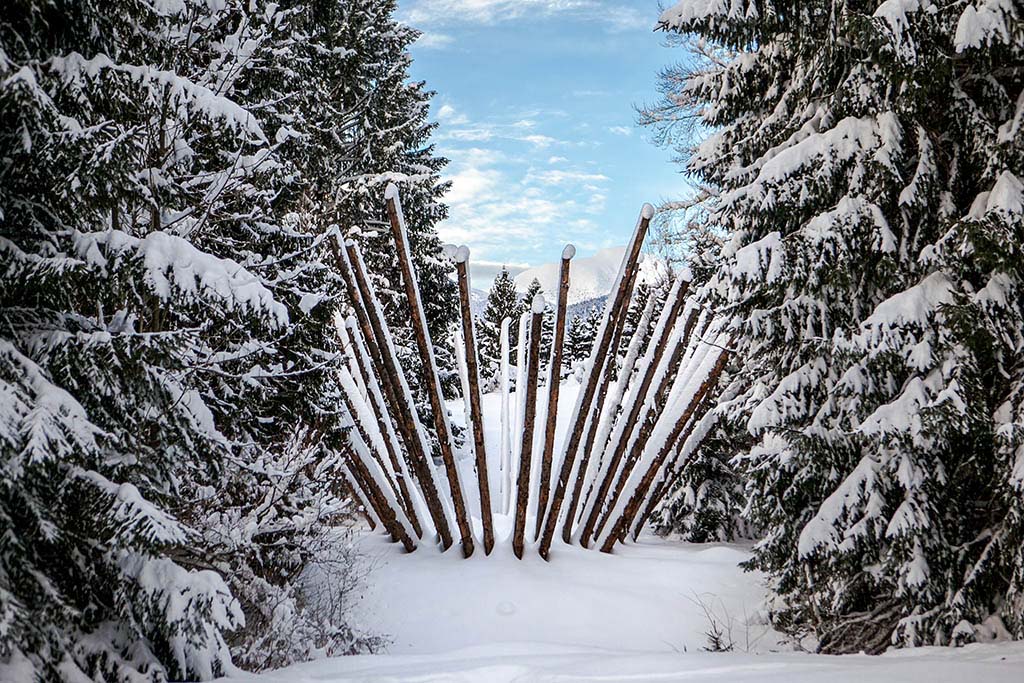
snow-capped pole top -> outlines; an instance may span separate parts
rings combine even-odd
[[[541,293],[537,293],[534,297],[532,301],[532,312],[535,314],[540,314],[544,312],[546,305],[545,296]]]
[[[470,255],[470,250],[467,246],[463,245],[457,248],[454,253],[454,257],[455,262],[460,264],[467,263],[469,259]]]
[[[644,219],[649,220],[653,218],[656,212],[655,207],[649,203],[645,203],[642,207],[641,212],[641,217]]]
[[[576,249],[574,245],[570,243],[565,246],[562,253],[562,260],[570,260],[574,257],[576,253]]]
[[[399,189],[393,182],[389,182],[385,190],[384,196],[386,200],[391,199],[399,200]]]
[[[442,255],[446,258],[455,262],[458,249],[457,245],[451,244],[444,244],[441,249]]]

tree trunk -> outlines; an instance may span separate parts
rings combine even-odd
[[[677,320],[685,305],[689,282],[675,290],[676,296],[670,301],[666,302],[666,312],[661,334],[656,337],[652,337],[653,351],[650,361],[644,369],[639,385],[633,395],[632,402],[610,458],[605,465],[605,474],[593,499],[590,511],[586,518],[580,540],[583,547],[588,547],[602,512],[602,507],[611,487],[623,456],[635,427],[670,339]]]
[[[409,398],[405,395],[400,378],[401,369],[387,341],[386,323],[380,317],[371,286],[362,267],[362,261],[355,243],[346,243],[344,251],[332,242],[333,249],[343,275],[350,301],[369,351],[378,377],[382,378],[386,397],[396,417],[395,421],[415,471],[433,523],[441,541],[442,548],[446,550],[453,544],[448,523],[433,476],[433,466],[419,437],[418,419]]]

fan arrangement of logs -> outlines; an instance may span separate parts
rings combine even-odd
[[[605,308],[602,323],[583,371],[579,392],[562,447],[554,451],[572,246],[563,252],[546,386],[539,386],[544,298],[539,294],[520,323],[519,414],[514,430],[503,406],[499,479],[508,479],[496,501],[492,496],[485,440],[474,324],[470,308],[469,252],[464,246],[455,253],[461,304],[460,367],[467,408],[467,445],[475,464],[479,531],[475,530],[452,431],[443,399],[430,333],[427,328],[397,188],[390,184],[385,195],[422,372],[421,383],[429,399],[436,439],[433,445],[415,409],[412,393],[357,244],[341,239],[332,245],[345,281],[351,313],[338,327],[347,361],[341,371],[346,407],[352,419],[345,476],[372,527],[379,525],[410,553],[421,543],[437,543],[447,551],[457,531],[463,554],[469,558],[480,540],[487,555],[495,547],[495,515],[514,517],[510,544],[520,560],[529,546],[548,560],[555,538],[608,552],[631,537],[634,541],[672,481],[712,427],[716,416],[709,401],[726,362],[730,340],[723,321],[688,297],[689,279],[684,273],[675,280],[649,338],[634,333],[623,358],[619,353],[632,294],[639,272],[640,250],[655,210],[645,204]],[[637,330],[650,328],[655,302],[651,296]],[[502,372],[503,392],[508,397],[508,366]],[[507,347],[508,320],[502,330]]]

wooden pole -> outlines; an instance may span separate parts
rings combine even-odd
[[[520,454],[520,464],[517,483],[517,500],[513,542],[513,548],[517,558],[522,559],[524,552],[524,544],[527,510],[529,503],[531,464],[533,451],[534,427],[536,411],[537,380],[545,301],[543,295],[537,294],[532,301],[532,314],[529,331],[529,351],[527,361],[527,374],[525,407]],[[520,386],[516,391],[522,391]]]
[[[601,417],[603,413],[609,385],[615,375],[618,353],[624,331],[629,304],[637,277],[635,269],[631,275],[626,297],[619,308],[614,314],[614,327],[609,352],[604,360],[604,367],[591,418],[587,424],[580,464],[566,511],[562,531],[563,542],[571,544],[573,528],[576,522],[577,510],[585,481],[588,479],[588,472]],[[603,451],[605,443],[597,446]]]
[[[494,534],[490,491],[479,380],[479,368],[470,298],[471,290],[468,266],[469,250],[465,247],[461,247],[456,254],[456,262],[460,295],[460,303],[465,351],[470,413],[468,417],[472,425],[474,448],[478,482],[485,555],[491,553],[494,543]]]
[[[669,486],[681,473],[687,459],[684,452],[686,445],[690,438],[688,434],[678,441],[674,450],[675,455],[666,462],[662,472],[655,482],[653,490],[646,503],[642,512],[633,524],[631,532],[632,537],[635,542],[643,528],[664,496]],[[705,400],[700,409],[694,416],[694,423],[698,425],[707,417],[707,413],[711,406],[711,402]],[[707,434],[707,431],[689,451],[690,453],[695,452],[700,446]]]
[[[630,499],[601,546],[601,551],[606,553],[611,552],[615,544],[628,530],[662,465],[685,430],[687,434],[693,429],[695,413],[716,384],[724,368],[727,358],[727,350],[719,352],[718,357],[711,371],[691,398],[686,408],[677,420],[670,434],[634,490]]]
[[[611,321],[606,319],[594,352],[595,360],[590,366],[583,391],[577,402],[576,410],[569,438],[564,450],[564,456],[557,483],[546,518],[539,550],[543,559],[549,559],[550,549],[557,526],[560,511],[574,466],[586,423],[591,416],[591,405],[600,380],[602,367],[595,367],[607,354],[612,334],[608,328]],[[643,241],[654,213],[653,207],[647,203],[643,208],[620,274],[617,290],[609,311],[613,312],[619,308],[626,296],[630,275],[638,260]]]
[[[636,436],[632,438],[632,445],[622,465],[603,514],[596,525],[592,538],[596,539],[601,536],[614,508],[622,494],[631,473],[653,431],[657,419],[648,412],[634,429]],[[666,369],[654,394],[651,409],[657,413],[663,409],[671,386],[676,377],[685,354],[688,348],[693,329],[699,319],[699,309],[695,308],[685,320],[682,338],[674,346],[666,365]],[[613,476],[615,472],[609,472],[609,476]]]
[[[661,326],[661,333],[651,339],[649,351],[645,356],[646,365],[643,369],[638,387],[633,393],[631,404],[610,457],[605,466],[605,473],[593,498],[589,512],[586,516],[580,540],[583,547],[588,547],[602,510],[602,506],[608,494],[646,399],[672,334],[676,321],[684,308],[689,282],[673,288],[672,296],[666,303],[665,316]]]
[[[396,244],[398,261],[407,297],[413,330],[422,365],[423,385],[430,401],[439,448],[447,474],[464,556],[471,556],[474,549],[474,540],[453,449],[451,434],[436,365],[431,338],[426,323],[415,272],[413,267],[404,220],[396,185],[389,184],[385,193],[392,234]]]
[[[332,246],[346,285],[350,302],[355,314],[375,368],[376,375],[384,380],[383,385],[386,397],[396,416],[395,422],[412,463],[432,521],[441,541],[442,549],[448,549],[452,544],[452,538],[433,476],[433,468],[419,434],[418,418],[402,386],[401,368],[388,342],[389,336],[375,299],[371,285],[362,266],[362,260],[357,246],[352,242],[345,243],[344,251],[333,241]]]
[[[359,483],[378,518],[396,542],[401,542],[407,552],[413,552],[416,547],[409,535],[397,519],[394,508],[388,504],[387,495],[376,482],[362,458],[351,445],[346,444],[345,449],[347,453],[350,469]]]
[[[360,336],[354,320],[350,316],[339,329],[347,354],[352,361],[353,369],[363,381],[367,391],[367,401],[385,445],[386,451],[397,481],[399,497],[406,515],[418,538],[422,538],[423,532],[416,510],[415,503],[408,485],[407,469],[382,396],[376,379],[367,366],[367,362],[360,344],[365,342]]]
[[[554,335],[549,366],[549,375],[546,420],[541,465],[536,521],[534,536],[535,540],[539,539],[550,492],[554,440],[556,432],[561,369],[564,347],[565,325],[568,292],[570,284],[570,263],[575,254],[575,246],[568,245],[563,249],[560,269]]]

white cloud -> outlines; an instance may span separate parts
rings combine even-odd
[[[603,24],[610,31],[621,31],[653,27],[657,13],[655,9],[643,10],[631,7],[619,0],[410,0],[405,11],[405,19],[414,26],[449,25],[464,23],[493,24],[506,21],[528,18],[543,18],[558,14],[571,16],[578,19]]]
[[[622,136],[627,137],[631,136],[633,132],[631,128],[624,126],[612,126],[607,129],[607,131],[613,134]]]
[[[453,44],[455,40],[453,36],[441,33],[423,32],[415,43],[418,48],[425,49],[443,49]]]
[[[440,122],[450,125],[464,125],[468,123],[468,117],[457,111],[455,107],[448,103],[444,103],[439,109],[437,113],[437,117]]]
[[[591,183],[609,181],[608,177],[602,174],[568,170],[546,170],[529,175],[527,179],[546,184],[550,184]],[[585,185],[584,188],[589,189],[593,185]]]
[[[560,156],[551,156],[548,160],[548,164],[555,164],[559,163],[568,162],[567,158]]]

